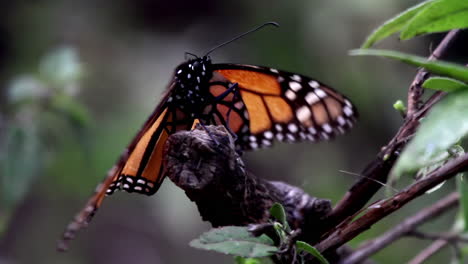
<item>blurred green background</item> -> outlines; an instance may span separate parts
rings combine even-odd
[[[213,61],[269,66],[314,77],[330,85],[348,96],[357,106],[361,116],[357,126],[348,134],[328,143],[287,145],[278,143],[274,148],[245,154],[246,166],[257,175],[272,180],[281,180],[303,188],[312,195],[337,201],[359,176],[356,176],[398,129],[403,119],[391,106],[398,99],[406,100],[407,89],[417,69],[394,62],[373,58],[349,57],[347,51],[358,48],[368,34],[384,21],[418,1],[333,0],[325,1],[215,1],[185,1],[137,0],[95,1],[49,0],[3,2],[0,11],[0,145],[2,153],[0,221],[0,264],[46,263],[232,263],[231,257],[189,248],[188,242],[211,227],[202,221],[195,206],[167,179],[158,193],[151,197],[119,193],[107,198],[87,230],[80,232],[68,253],[57,253],[54,245],[67,224],[81,207],[158,102],[175,67],[183,61],[185,51],[201,55],[213,46],[266,21],[276,21],[282,25],[279,29],[267,28],[212,53]],[[355,240],[352,245],[377,235],[454,188],[450,182],[439,191],[421,198],[389,217]],[[426,240],[403,239],[374,257],[379,263],[401,263],[429,244]],[[401,50],[425,56],[442,36],[432,36],[400,43],[395,36],[377,47]],[[425,226],[426,230],[441,231],[450,229],[453,213]],[[446,249],[430,262],[437,263],[450,257],[450,250]],[[459,44],[450,57],[457,60],[466,55]]]

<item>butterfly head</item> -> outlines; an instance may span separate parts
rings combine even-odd
[[[207,55],[203,57],[199,57],[191,59],[180,65],[176,68],[175,77],[176,81],[180,83],[184,86],[188,85],[193,86],[201,84],[205,82],[211,78],[211,74],[210,70],[211,66],[211,59]]]

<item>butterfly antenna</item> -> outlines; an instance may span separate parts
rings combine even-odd
[[[231,43],[249,34],[259,30],[267,26],[272,26],[279,27],[279,24],[275,22],[268,22],[241,34],[225,42],[218,45],[206,52],[205,56],[209,55],[210,53],[219,48],[226,45]]]
[[[198,56],[194,54],[189,52],[185,52],[185,56],[184,54],[185,60],[187,60],[187,56],[189,55],[195,57],[193,58],[198,58]]]

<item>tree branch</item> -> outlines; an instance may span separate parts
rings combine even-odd
[[[416,214],[408,218],[400,224],[385,233],[379,237],[369,241],[359,248],[352,254],[346,257],[342,262],[342,264],[352,264],[359,263],[380,250],[394,242],[396,240],[404,236],[409,234],[426,221],[431,220],[440,215],[448,210],[453,208],[458,205],[459,197],[458,192],[453,192],[436,203],[420,211]]]
[[[412,99],[408,98],[409,106],[415,110],[408,111],[404,123],[394,137],[377,155],[375,159],[368,164],[361,174],[364,176],[355,183],[327,216],[328,227],[324,230],[324,234],[336,226],[348,217],[357,213],[373,196],[381,187],[377,182],[387,182],[388,175],[396,160],[398,155],[406,144],[408,140],[414,133],[419,125],[419,120],[426,115],[428,111],[444,94],[437,92],[434,95],[420,110],[416,111],[420,95],[417,94],[421,84],[429,76],[421,70],[417,74],[409,90],[409,94]],[[443,56],[450,45],[458,34],[460,30],[451,30],[444,38],[428,59],[434,60]],[[416,89],[412,89],[413,85]]]
[[[421,252],[411,260],[407,263],[410,264],[420,264],[424,262],[433,255],[450,243],[449,242],[448,240],[436,240],[438,241],[434,241],[431,245]]]
[[[342,245],[364,231],[370,228],[372,225],[386,216],[394,212],[417,197],[422,195],[432,188],[436,186],[444,181],[449,179],[459,172],[468,169],[468,153],[461,156],[448,162],[443,166],[430,173],[424,178],[414,183],[404,190],[401,191],[392,197],[372,206],[358,219],[350,223],[346,223],[334,230],[322,241],[316,245],[317,249],[322,252],[333,250]]]

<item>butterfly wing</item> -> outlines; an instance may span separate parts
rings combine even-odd
[[[357,117],[357,110],[346,97],[323,83],[305,76],[265,67],[233,64],[214,64],[212,87],[217,87],[218,92],[212,92],[216,97],[223,89],[225,90],[235,84],[238,88],[238,99],[235,92],[231,97],[226,97],[218,103],[216,115],[220,117],[215,123],[227,124],[238,137],[237,142],[242,149],[254,149],[271,146],[274,140],[292,142],[304,140],[315,141],[332,139],[336,134],[342,134],[353,125]],[[231,109],[231,116],[227,116],[228,110],[225,109]]]
[[[173,88],[170,87],[167,94],[151,115],[120,157],[115,166],[108,172],[106,177],[102,183],[98,185],[93,195],[90,197],[85,206],[75,217],[73,221],[68,225],[58,245],[58,250],[66,250],[68,247],[68,242],[74,238],[77,231],[86,226],[100,206],[105,196],[114,193],[114,191],[122,189],[128,192],[135,192],[150,195],[154,194],[158,189],[164,179],[163,170],[163,151],[164,145],[169,135],[183,129],[190,129],[193,123],[193,119],[186,117],[176,106],[169,104],[168,99]]]

